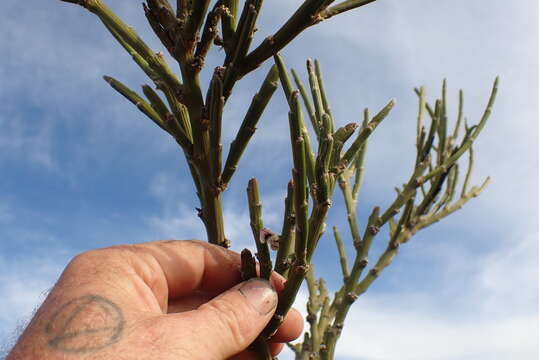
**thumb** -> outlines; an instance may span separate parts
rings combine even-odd
[[[192,359],[212,359],[219,360],[226,359],[243,351],[255,340],[270,320],[276,308],[278,296],[272,285],[265,279],[255,278],[239,284],[199,307],[197,310],[178,314],[176,319],[181,322],[181,327],[188,330],[188,334],[183,334],[183,338],[179,340]]]

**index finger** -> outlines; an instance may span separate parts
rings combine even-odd
[[[233,251],[225,249],[219,246],[200,241],[190,240],[167,240],[140,244],[135,246],[156,260],[153,267],[153,281],[167,282],[161,286],[150,286],[154,289],[168,288],[168,298],[173,299],[182,297],[196,291],[200,291],[212,296],[218,295],[242,281],[240,268],[241,264],[241,259],[239,254]],[[271,281],[278,292],[283,288],[284,279],[274,272]],[[139,257],[141,261],[152,262],[144,257]],[[159,268],[154,267],[157,263]]]

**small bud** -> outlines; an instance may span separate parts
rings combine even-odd
[[[266,243],[270,245],[272,250],[276,251],[279,247],[279,242],[280,236],[275,233],[269,229],[265,228],[260,231],[259,239],[261,243],[266,244]]]
[[[351,292],[348,292],[345,297],[345,301],[349,304],[353,304],[357,299],[358,297],[359,296]]]

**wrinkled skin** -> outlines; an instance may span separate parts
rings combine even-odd
[[[284,279],[274,272],[269,282],[257,279],[242,283],[240,272],[240,256],[235,252],[199,241],[162,241],[135,245],[125,245],[85,252],[71,261],[6,360],[31,359],[51,360],[62,359],[83,359],[94,360],[131,359],[192,360],[255,359],[254,353],[247,349],[269,321],[275,310],[278,292],[283,289]],[[275,355],[282,351],[283,343],[299,337],[303,327],[302,317],[295,309],[287,314],[282,325],[270,342],[271,352]]]

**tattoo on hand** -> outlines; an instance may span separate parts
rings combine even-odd
[[[95,295],[86,295],[70,301],[62,305],[52,316],[45,328],[45,331],[48,336],[48,345],[52,348],[59,351],[73,353],[88,353],[98,351],[111,345],[119,340],[124,329],[124,319],[122,311],[118,306],[110,300],[101,296]]]

